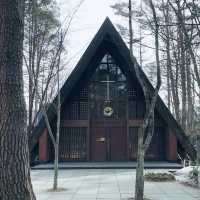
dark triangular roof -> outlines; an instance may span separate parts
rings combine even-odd
[[[111,51],[116,60],[124,64],[121,66],[126,66],[126,69],[124,69],[128,74],[134,78],[136,78],[134,69],[134,65],[138,64],[135,58],[132,61],[129,50],[119,34],[109,19],[107,17],[103,24],[83,55],[82,57],[61,89],[61,103],[63,103],[69,96],[73,88],[79,80],[80,78],[87,69],[91,63],[97,53],[102,54],[102,57],[107,51]],[[180,125],[177,122],[160,97],[159,96],[156,105],[156,109],[161,116],[176,135],[178,139],[181,144],[186,150],[188,154],[192,159],[196,159],[196,152],[187,137]],[[43,117],[39,122],[37,126],[34,128],[33,133],[30,139],[30,150],[32,151],[34,147],[37,143],[39,138],[43,131],[46,127],[45,122]],[[49,106],[47,113],[50,121],[54,118],[56,114],[53,110],[53,104]],[[142,70],[141,69],[141,74],[149,89],[153,91],[154,89],[152,85]],[[99,61],[101,59],[99,56]]]

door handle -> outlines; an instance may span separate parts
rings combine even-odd
[[[101,138],[96,138],[96,142],[105,142],[106,140],[106,138],[104,137],[99,137]]]

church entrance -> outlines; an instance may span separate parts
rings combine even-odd
[[[92,122],[91,131],[91,160],[94,161],[123,161],[127,159],[127,139],[126,128],[125,123],[121,120],[106,120],[102,121],[100,120],[96,121],[98,120]]]

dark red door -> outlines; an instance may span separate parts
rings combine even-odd
[[[110,120],[108,121],[104,121],[100,122],[100,121],[93,123],[93,126],[91,126],[91,159],[94,161],[119,161],[126,160],[127,158],[127,139],[126,128],[125,124],[121,121],[115,120]]]
[[[106,161],[107,159],[107,145],[105,129],[104,127],[94,127],[92,128],[91,129],[91,156],[93,161]]]
[[[125,127],[111,127],[109,131],[110,131],[110,146],[111,152],[110,150],[111,160],[114,161],[121,161],[126,160],[127,150],[127,142],[126,131]]]

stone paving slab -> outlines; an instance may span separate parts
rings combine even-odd
[[[87,170],[81,169],[83,170],[59,170],[59,186],[67,190],[60,192],[47,192],[48,189],[52,188],[53,174],[53,170],[33,170],[31,173],[34,190],[38,200],[128,200],[128,198],[133,197],[135,188],[134,186],[135,180],[135,169],[93,169]],[[200,200],[200,190],[193,188],[185,186],[177,182],[166,182],[162,183],[150,182],[145,182],[145,196],[153,200]],[[146,170],[148,171],[165,172],[169,170]]]

